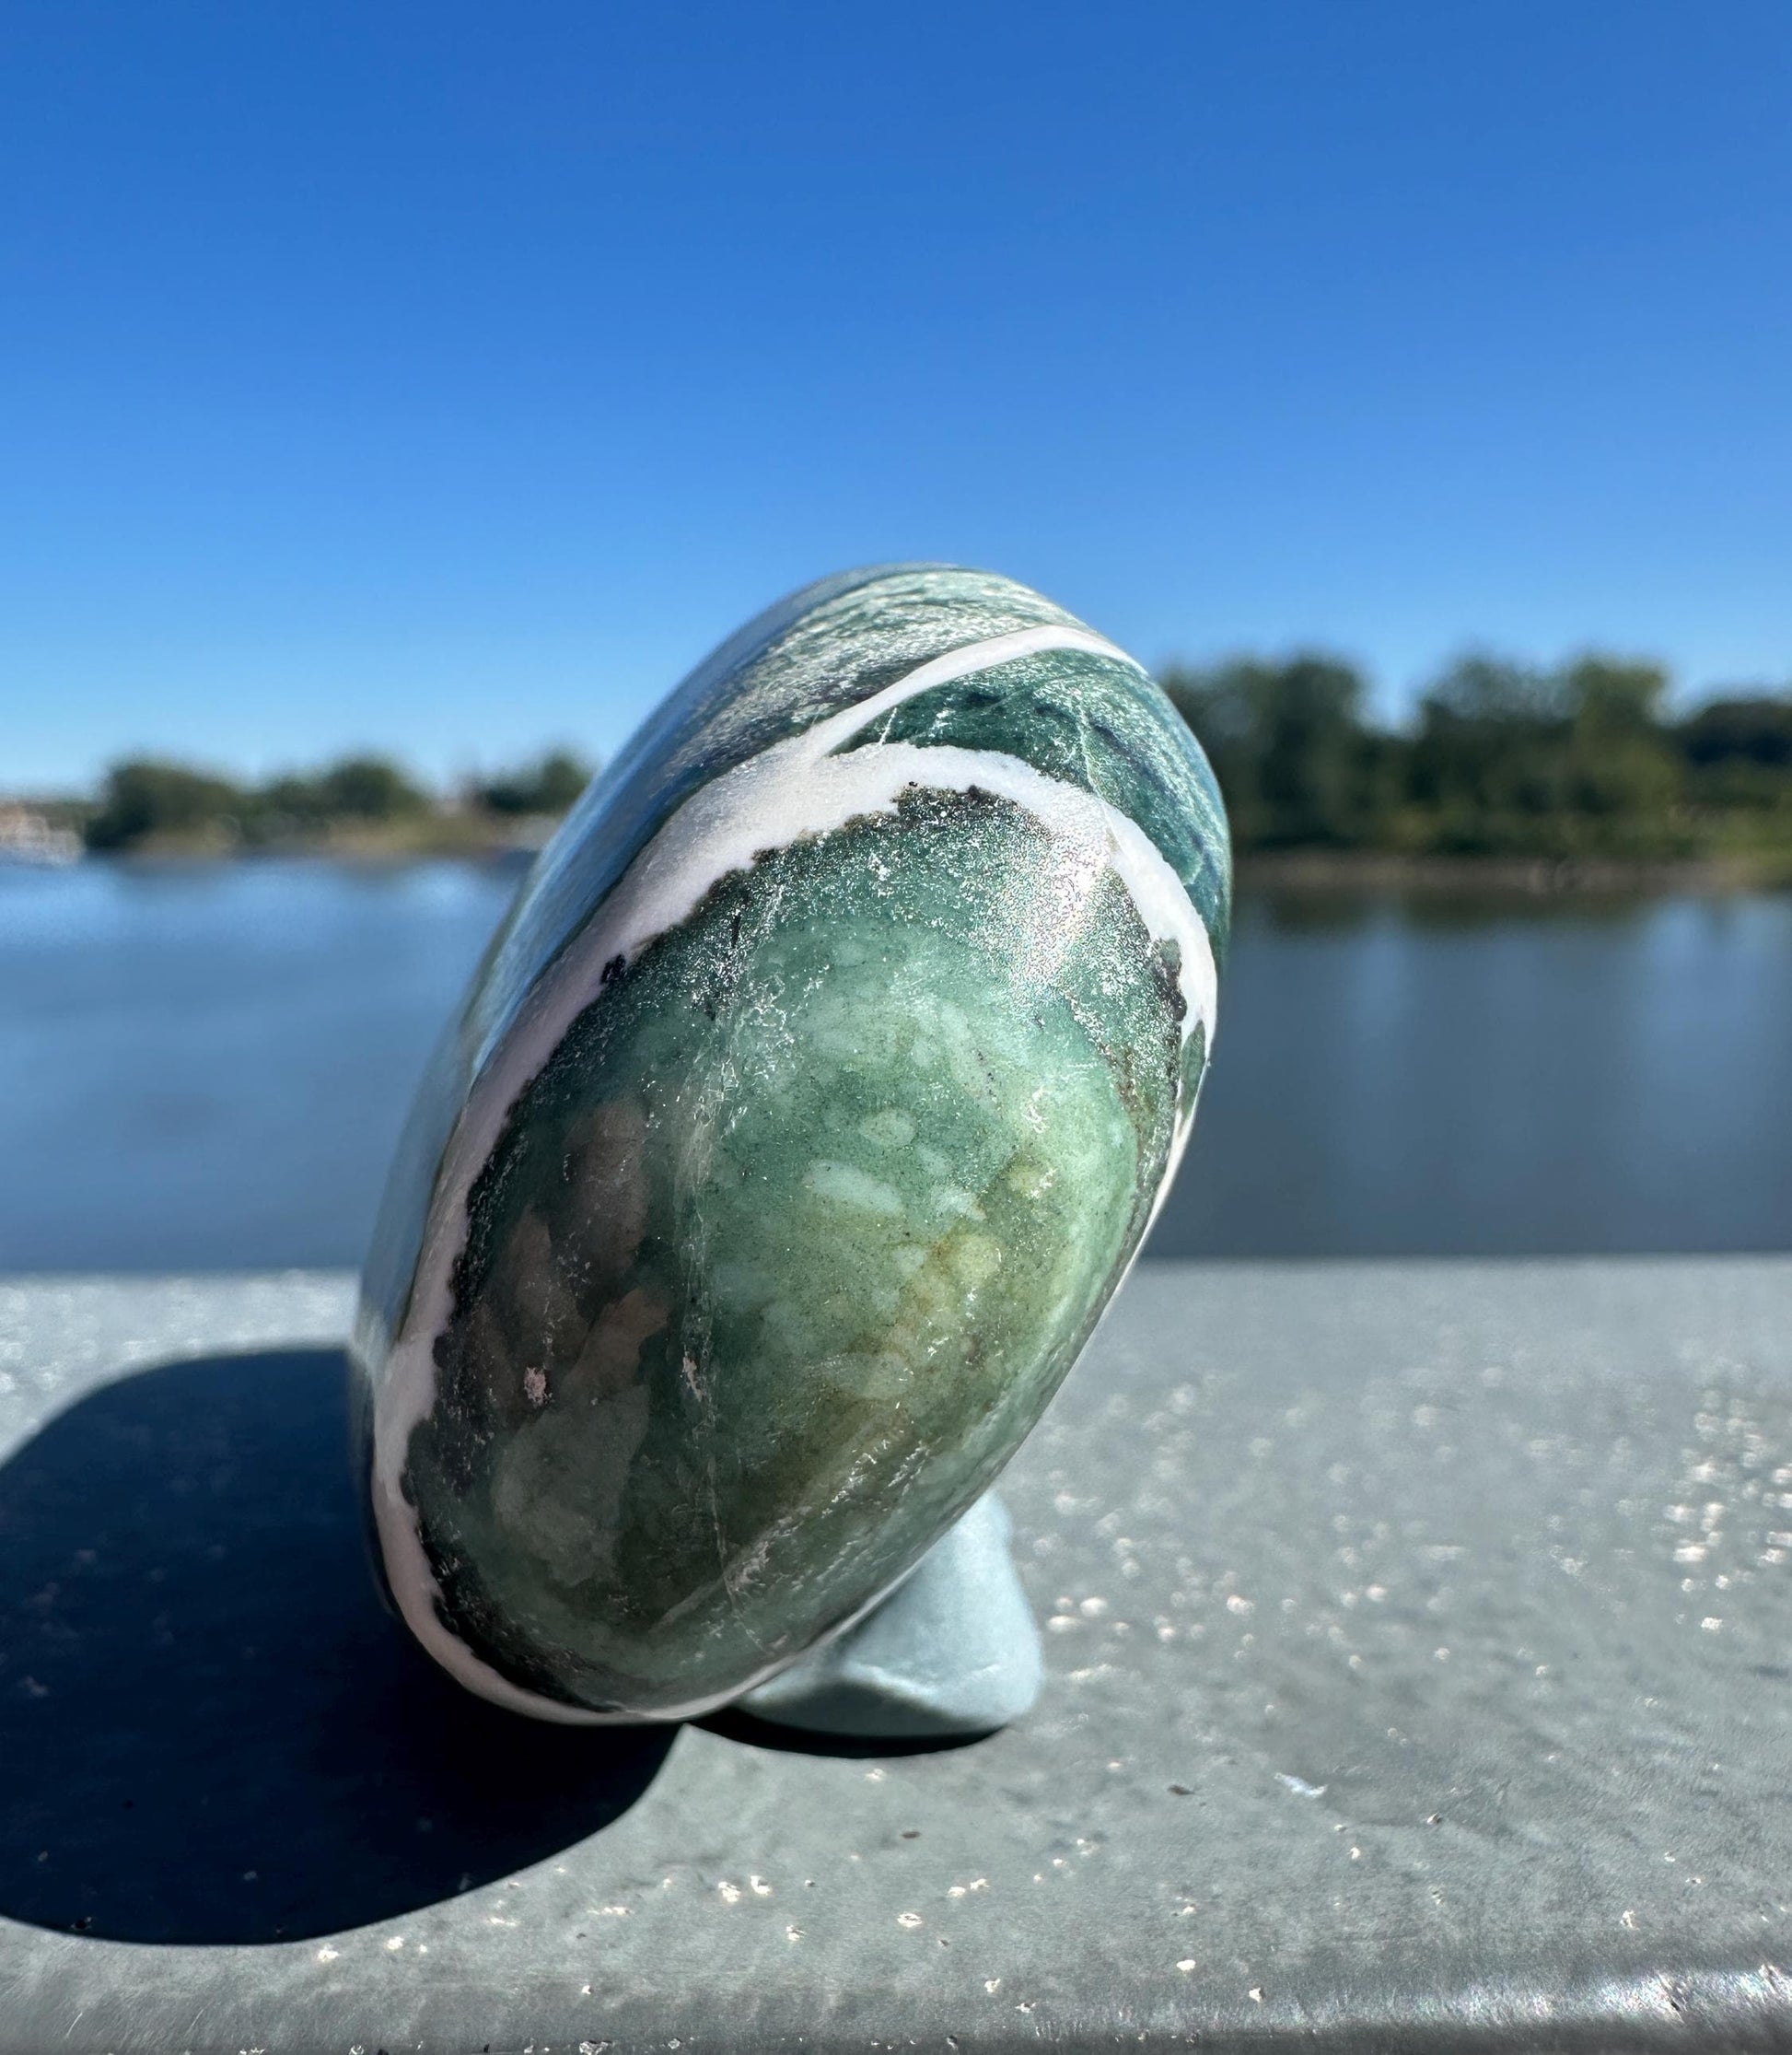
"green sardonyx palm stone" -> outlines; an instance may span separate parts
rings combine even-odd
[[[979,573],[907,566],[827,581],[766,614],[699,670],[586,797],[527,883],[425,1086],[388,1193],[357,1326],[373,1512],[391,1593],[425,1647],[475,1690],[549,1718],[674,1716],[727,1702],[788,1664],[887,1592],[989,1486],[1066,1372],[1136,1249],[1185,1137],[1206,1058],[1229,893],[1225,822],[1206,764],[1178,717],[1139,667],[1034,593]]]

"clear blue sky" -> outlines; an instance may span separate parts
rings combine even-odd
[[[82,781],[120,751],[156,747],[257,771],[357,744],[399,749],[436,776],[507,759],[554,737],[606,751],[705,648],[785,589],[844,564],[922,555],[991,566],[1039,585],[1149,660],[1319,641],[1361,658],[1397,709],[1441,657],[1473,639],[1546,658],[1591,641],[1662,653],[1691,686],[1792,675],[1792,5],[1641,0],[1167,0],[1161,5],[543,5],[10,0],[0,13],[0,788]]]

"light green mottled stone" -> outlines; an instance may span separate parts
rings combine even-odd
[[[1001,916],[1006,881],[1052,863],[1050,839],[1004,802],[918,795],[896,820],[787,848],[718,888],[699,917],[654,947],[588,1010],[526,1097],[484,1176],[455,1322],[439,1350],[443,1400],[413,1442],[413,1488],[460,1632],[489,1662],[543,1694],[620,1707],[716,1691],[772,1658],[797,1652],[890,1582],[983,1490],[1069,1367],[1140,1229],[1170,1143],[1181,1063],[1169,980],[1117,885],[1089,927],[1030,961]]]
[[[1043,815],[985,789],[931,789],[922,769],[893,806],[766,847],[606,977],[521,1090],[467,1193],[428,1405],[403,1448],[403,1490],[442,1629],[489,1674],[548,1704],[637,1716],[726,1700],[864,1609],[978,1498],[1029,1430],[1080,1349],[1142,1236],[1205,1067],[1205,1028],[1186,1022],[1176,944],[1154,940],[1123,883]],[[577,937],[683,795],[940,654],[1001,633],[1076,625],[1039,596],[984,575],[912,567],[826,587],[717,652],[551,851],[495,950],[414,1119],[370,1270],[359,1352],[372,1395],[429,1248],[420,1220],[452,1110],[542,974]],[[903,700],[879,736],[984,753],[1101,798],[1151,838],[1221,948],[1229,891],[1224,822],[1204,758],[1156,687],[1122,660],[1055,648]]]

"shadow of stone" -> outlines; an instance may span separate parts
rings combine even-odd
[[[693,1722],[720,1738],[774,1752],[859,1759],[887,1759],[917,1755],[935,1755],[980,1746],[1002,1730],[965,1734],[934,1734],[909,1737],[853,1735],[795,1728],[762,1719],[731,1705]]]
[[[576,1730],[537,1724],[484,1705],[437,1673],[384,1611],[373,1589],[348,1460],[345,1382],[341,1354],[312,1349],[174,1362],[103,1388],[52,1420],[0,1467],[0,1913],[23,1921],[123,1940],[247,1944],[329,1932],[392,1916],[501,1877],[601,1829],[643,1794],[673,1741],[673,1728]]]

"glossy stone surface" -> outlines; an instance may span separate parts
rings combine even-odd
[[[499,1702],[556,1719],[675,1716],[727,1703],[867,1609],[977,1500],[1038,1417],[1132,1259],[1188,1129],[1210,1039],[1230,884],[1223,815],[1204,759],[1163,696],[1133,661],[1034,592],[982,573],[905,566],[825,581],[763,615],[702,666],[591,788],[530,876],[424,1088],[389,1188],[357,1321],[373,1513],[391,1593],[425,1647],[466,1683]]]

